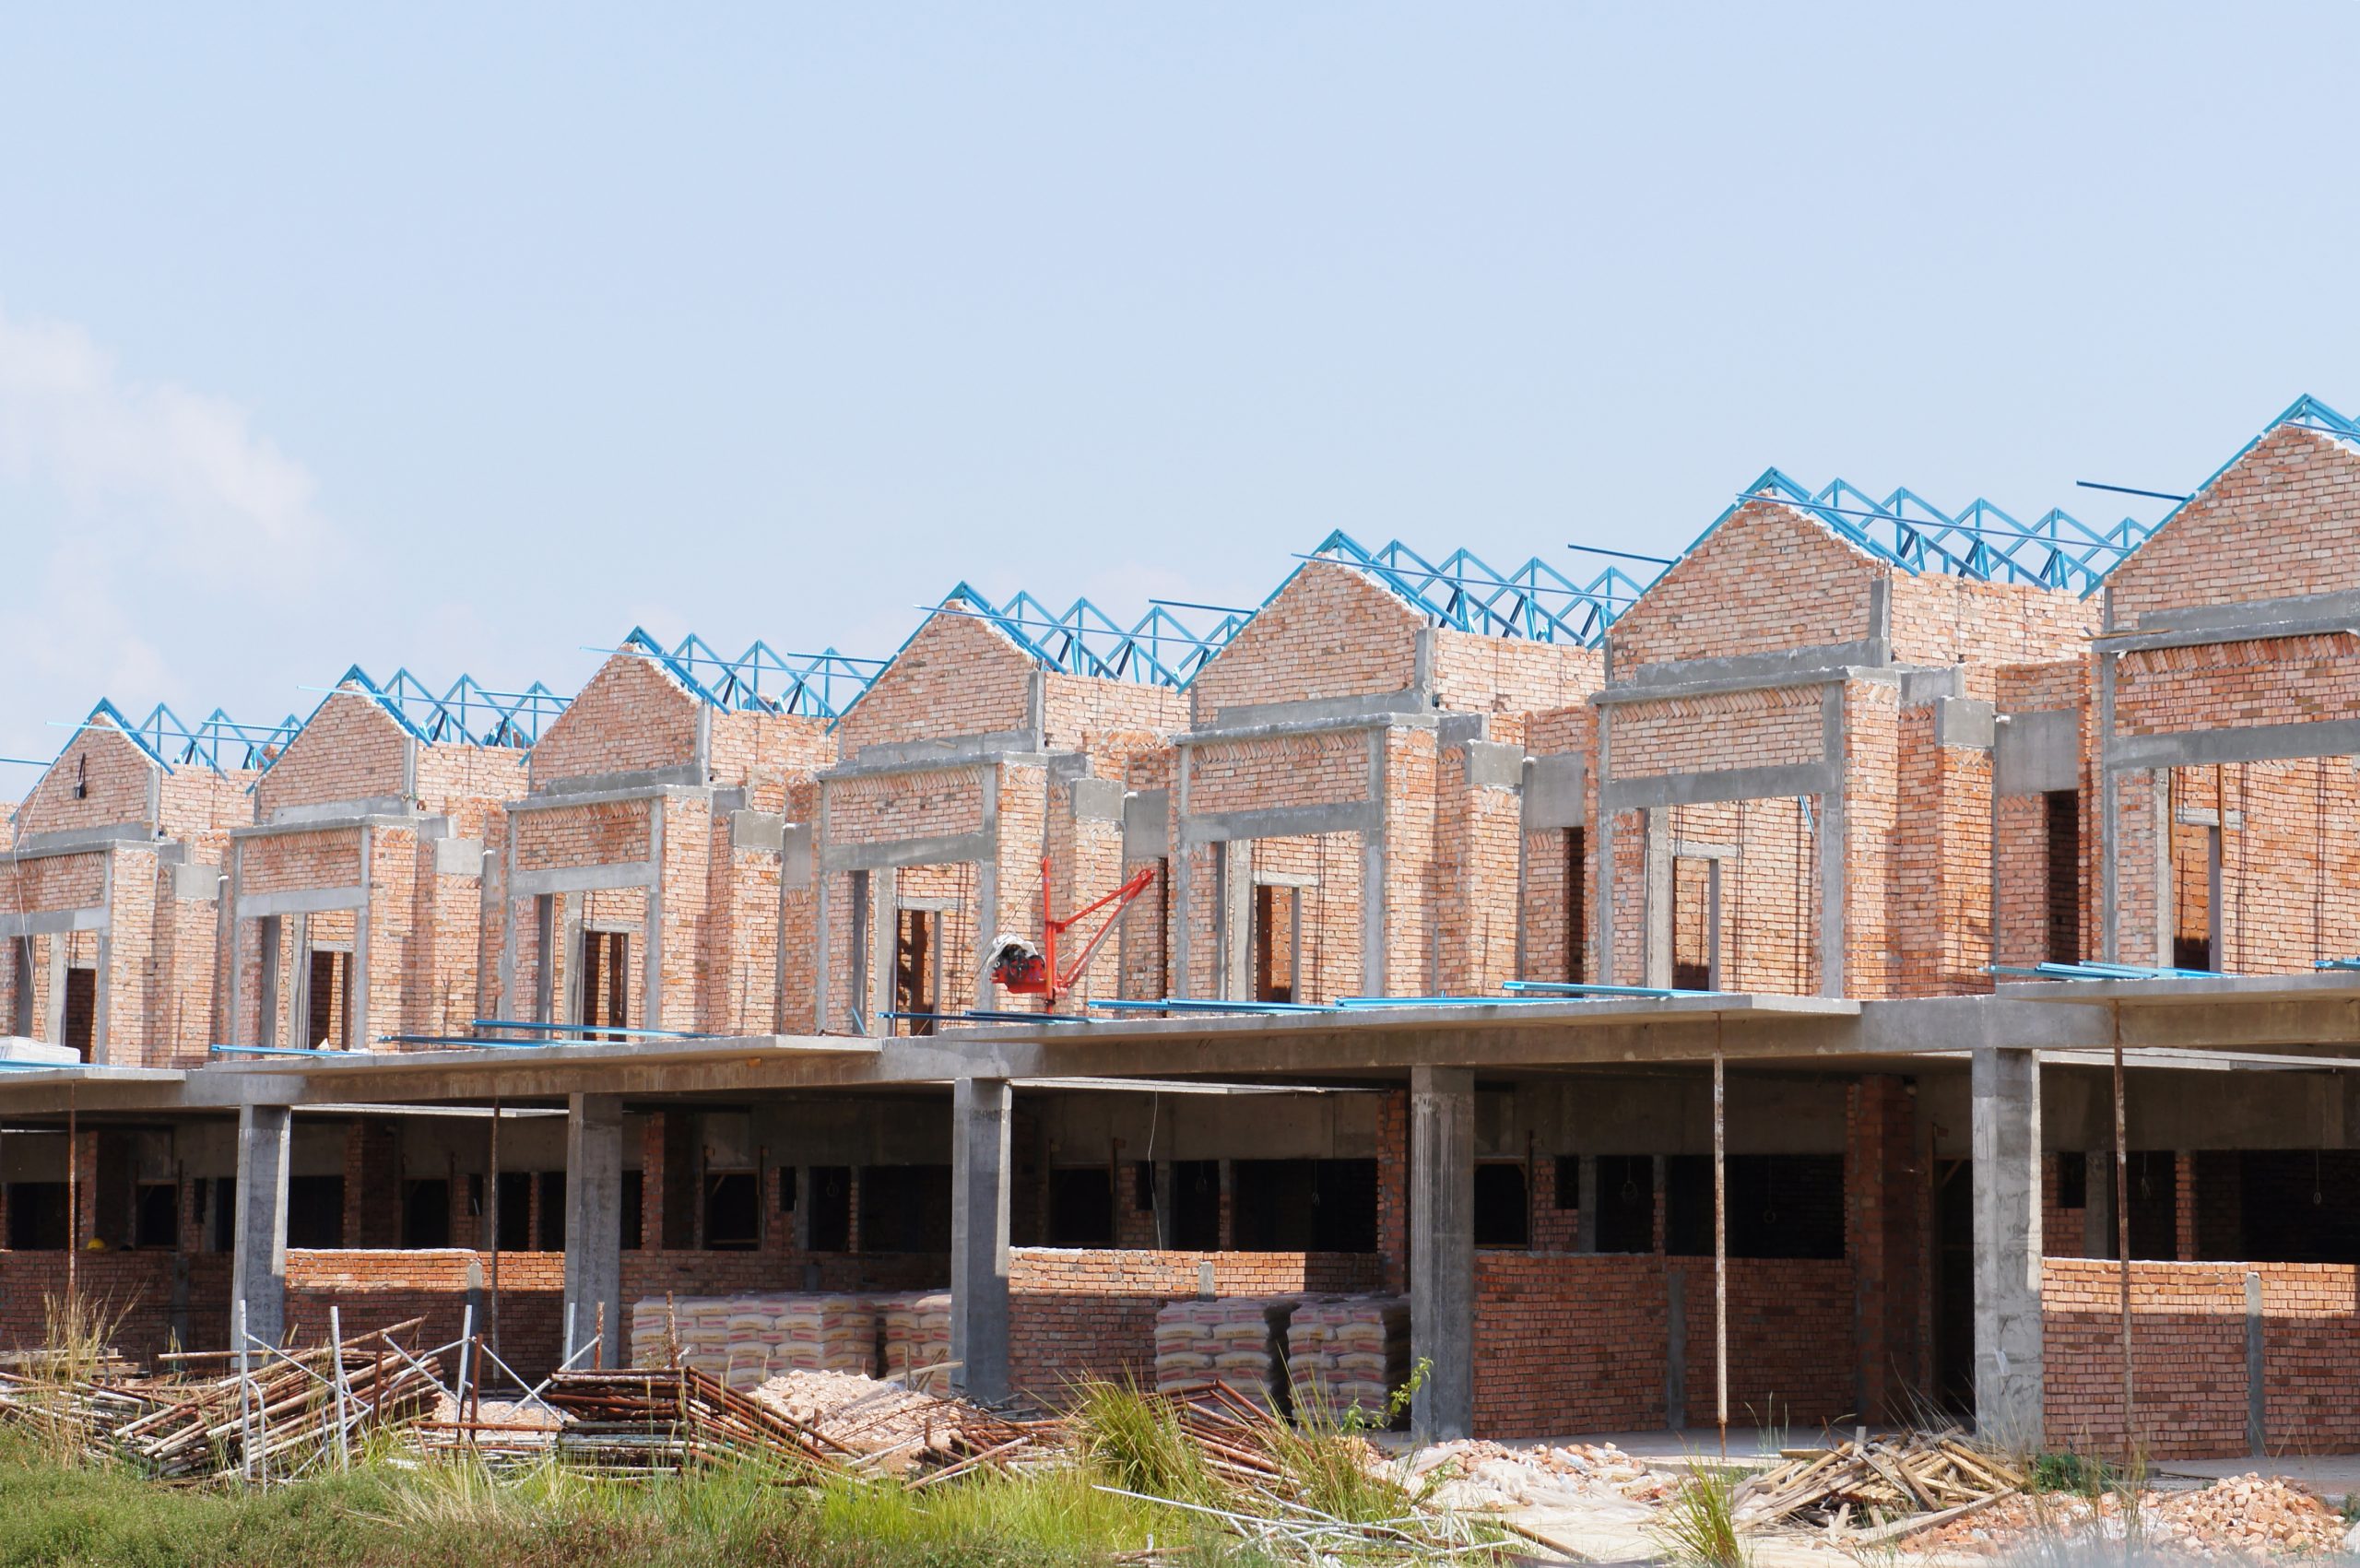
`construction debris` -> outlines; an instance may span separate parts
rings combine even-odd
[[[1740,1525],[1756,1528],[1781,1522],[1812,1527],[1851,1545],[1878,1545],[1936,1527],[2022,1490],[2025,1480],[2005,1459],[1970,1447],[1956,1428],[1937,1432],[1839,1444],[1832,1448],[1782,1449],[1783,1464],[1741,1482],[1732,1497],[1732,1515]]]
[[[108,1377],[0,1374],[0,1417],[30,1426],[50,1442],[90,1456],[125,1458],[159,1479],[183,1480],[238,1475],[252,1479],[284,1479],[348,1456],[364,1432],[430,1412],[442,1390],[438,1360],[413,1357],[394,1337],[418,1327],[414,1321],[328,1346],[251,1355],[242,1369],[228,1352],[165,1357],[180,1370],[158,1377],[116,1373],[120,1362],[107,1358]],[[199,1365],[221,1367],[218,1373],[192,1372]]]
[[[2198,1488],[2138,1491],[2135,1513],[2128,1505],[2129,1489],[2018,1495],[1944,1527],[1917,1535],[1906,1545],[1913,1551],[1947,1558],[2018,1556],[2031,1542],[2089,1539],[2118,1544],[2134,1539],[2144,1547],[2179,1558],[2243,1562],[2288,1557],[2322,1557],[2345,1552],[2347,1523],[2323,1501],[2281,1479],[2250,1473]]]
[[[946,1398],[897,1383],[839,1373],[796,1371],[773,1378],[753,1391],[753,1398],[778,1409],[852,1456],[855,1471],[905,1476],[989,1456],[999,1468],[1057,1455],[1063,1452],[1062,1430],[1054,1422],[1016,1423],[962,1401]]]

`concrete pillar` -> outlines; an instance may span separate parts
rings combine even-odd
[[[1009,1323],[1009,1251],[1012,1091],[1008,1080],[962,1079],[954,1086],[952,1172],[951,1346],[953,1385],[970,1399],[1001,1401],[1010,1394]]]
[[[2033,1050],[1978,1047],[1972,1064],[1972,1169],[1974,1186],[1975,1381],[1978,1428],[1983,1436],[2019,1452],[2038,1447],[2043,1435],[2043,1370],[2041,1176],[2039,1068]]]
[[[291,1108],[286,1105],[248,1104],[241,1107],[236,1173],[233,1270],[231,1303],[233,1334],[238,1303],[244,1302],[246,1330],[253,1338],[273,1345],[282,1342],[286,1325],[287,1215],[290,1158]]]
[[[604,1312],[603,1349],[596,1353],[608,1368],[626,1365],[628,1353],[621,1280],[622,1102],[619,1095],[574,1093],[569,1097],[565,1197],[564,1301],[573,1309],[573,1338],[562,1352],[568,1355],[598,1334],[598,1314]]]
[[[1473,1281],[1474,1090],[1472,1070],[1459,1067],[1419,1067],[1412,1068],[1410,1104],[1410,1281],[1413,1362],[1429,1363],[1412,1407],[1413,1430],[1422,1443],[1471,1436],[1473,1408]]]

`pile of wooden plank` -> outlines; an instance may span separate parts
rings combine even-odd
[[[723,1379],[695,1366],[559,1373],[547,1384],[542,1397],[568,1420],[556,1431],[556,1450],[568,1460],[587,1468],[620,1475],[678,1470],[719,1463],[773,1462],[802,1479],[821,1470],[841,1468],[854,1457],[852,1451],[776,1408],[728,1386]]]
[[[1829,1448],[1782,1449],[1782,1463],[1742,1482],[1731,1501],[1738,1523],[1755,1527],[1781,1522],[1815,1527],[1856,1544],[1880,1544],[1939,1526],[2024,1489],[2024,1478],[2002,1458],[1968,1445],[1963,1433],[1953,1429],[1844,1443]]]

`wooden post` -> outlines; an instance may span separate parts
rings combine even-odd
[[[1725,1125],[1725,1057],[1719,1046],[1720,1020],[1716,1017],[1717,1046],[1713,1059],[1714,1221],[1715,1252],[1717,1421],[1722,1457],[1726,1460],[1729,1417],[1729,1397]]]
[[[2124,1456],[2129,1457],[2133,1447],[2135,1429],[2135,1383],[2132,1326],[2130,1236],[2128,1174],[2126,1082],[2118,1003],[2110,1004],[2113,1040],[2112,1061],[2116,1173],[2113,1197],[2116,1208],[2122,1387],[2124,1401]]]

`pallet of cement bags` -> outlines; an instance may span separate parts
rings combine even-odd
[[[1280,1392],[1284,1386],[1284,1350],[1288,1321],[1295,1307],[1294,1297],[1198,1299],[1170,1303],[1159,1311],[1155,1326],[1156,1389],[1161,1393],[1180,1392],[1217,1381],[1272,1409],[1280,1409]]]
[[[1383,1425],[1389,1397],[1407,1382],[1410,1365],[1409,1305],[1405,1297],[1357,1295],[1316,1297],[1305,1300],[1293,1312],[1286,1330],[1286,1372],[1296,1418],[1340,1421],[1356,1405],[1368,1423]]]

